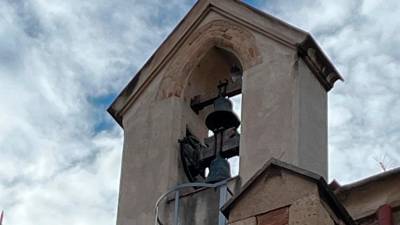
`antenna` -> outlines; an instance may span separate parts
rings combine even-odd
[[[374,159],[378,164],[382,171],[384,172],[391,168],[393,165],[393,160],[390,159],[392,158],[387,158],[387,153],[381,153],[383,154],[379,154],[381,155],[379,156],[374,157]]]

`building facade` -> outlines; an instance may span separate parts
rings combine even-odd
[[[337,189],[338,198],[330,189],[322,187],[327,176],[327,94],[341,76],[310,34],[237,0],[199,0],[138,73],[134,77],[111,105],[108,111],[124,130],[124,139],[117,225],[170,224],[184,224],[207,225],[232,223],[229,210],[222,211],[223,206],[228,209],[229,199],[234,199],[265,165],[273,157],[285,172],[288,166],[296,171],[308,171],[312,178],[300,175],[315,201],[321,203],[315,210],[318,215],[307,222],[290,219],[291,209],[287,208],[288,219],[278,224],[321,224],[321,220],[329,224],[354,223],[352,216],[363,218],[363,214],[356,210],[358,192],[346,186]],[[229,120],[224,116],[210,123],[210,114],[218,111],[219,115],[231,115],[230,109],[220,110],[217,99],[227,103],[227,99],[239,94],[242,96],[240,133],[235,126],[216,128],[218,122],[229,124],[235,117]],[[238,177],[220,179],[215,175],[226,169],[226,158],[240,156]],[[287,200],[285,204],[273,209],[261,205],[260,212],[269,213],[263,209],[277,210],[292,205],[305,195]],[[248,211],[248,217],[258,218],[254,211]],[[324,203],[326,196],[336,204]],[[210,127],[214,127],[214,136],[210,135]],[[211,181],[210,174],[218,178]],[[286,180],[298,179],[297,175]]]

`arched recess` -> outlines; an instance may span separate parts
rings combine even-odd
[[[244,71],[262,62],[262,57],[256,44],[256,40],[252,33],[245,28],[229,21],[221,20],[216,20],[208,23],[199,28],[198,30],[190,35],[170,62],[169,62],[162,80],[157,96],[158,100],[174,96],[181,97],[185,84],[187,84],[188,78],[191,73],[207,53],[214,47],[226,50],[236,56],[241,63]]]
[[[199,96],[203,99],[215,98],[218,92],[217,86],[219,81],[228,80],[233,83],[232,70],[235,66],[241,71],[240,75],[248,69],[262,62],[260,53],[256,44],[256,40],[252,33],[244,28],[231,22],[221,20],[217,20],[204,25],[190,36],[185,41],[168,64],[164,71],[157,97],[158,101],[170,97],[177,97],[181,99],[183,104],[181,116],[182,125],[185,126],[201,141],[208,137],[208,130],[205,125],[205,118],[212,109],[211,105],[196,113],[191,107],[191,102],[195,97]]]
[[[241,95],[241,90],[243,65],[238,58],[232,53],[224,49],[217,47],[211,47],[202,57],[198,63],[190,71],[185,83],[182,95],[183,105],[182,118],[188,131],[207,146],[213,146],[212,142],[214,138],[210,137],[214,134],[206,127],[205,122],[206,118],[213,110],[212,100],[218,95],[218,87],[221,82],[228,82],[228,96],[236,96]],[[229,151],[235,155],[225,156],[235,163],[231,167],[232,175],[237,175],[238,153],[239,145],[235,150]],[[233,101],[233,107],[239,109],[234,112],[240,117],[241,101]],[[229,136],[238,136],[237,130],[233,129],[224,133]],[[203,105],[205,102],[204,107],[197,108],[196,105]]]

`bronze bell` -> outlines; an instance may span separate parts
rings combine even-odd
[[[226,159],[221,157],[220,154],[217,154],[216,158],[211,162],[209,169],[209,173],[206,179],[206,183],[215,183],[226,179],[231,177],[230,171],[230,167],[229,163]]]
[[[221,129],[236,128],[240,125],[240,121],[236,115],[234,113],[232,109],[232,104],[230,100],[226,98],[220,93],[216,100],[214,102],[214,111],[210,113],[207,117],[205,122],[208,129],[212,130],[210,131],[215,131]]]

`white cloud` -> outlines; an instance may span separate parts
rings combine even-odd
[[[168,6],[162,5],[163,1],[60,1],[27,1],[12,0],[0,2],[0,97],[2,101],[0,108],[0,208],[5,210],[4,224],[43,224],[98,224],[114,224],[115,220],[122,144],[122,131],[105,111],[112,98],[123,88],[136,71],[145,61],[192,4],[191,2],[171,1]]]

